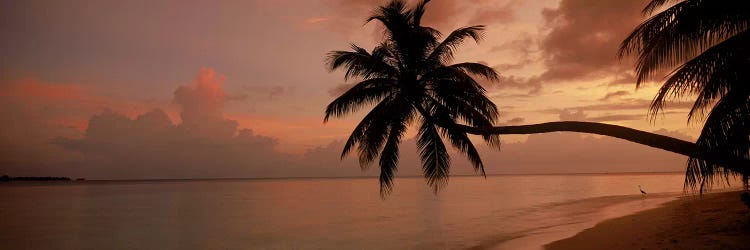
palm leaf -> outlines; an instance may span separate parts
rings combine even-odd
[[[641,12],[645,15],[649,15],[653,13],[656,10],[667,4],[679,1],[682,1],[680,0],[652,0]]]
[[[371,162],[378,156],[390,132],[390,125],[391,117],[387,113],[386,115],[378,117],[371,122],[364,132],[362,138],[358,143],[359,162],[361,167],[364,168],[368,167]],[[391,102],[391,108],[395,104]]]
[[[342,67],[346,68],[345,76],[345,80],[354,77],[361,77],[365,79],[373,77],[385,77],[387,78],[398,74],[398,69],[389,64],[388,59],[382,52],[374,56],[362,48],[351,44],[353,51],[333,51],[328,54],[327,63],[329,70],[333,71]]]
[[[419,26],[421,25],[421,21],[422,17],[423,16],[426,9],[426,4],[430,2],[430,0],[421,0],[414,9],[413,12],[413,21],[414,25]]]
[[[450,159],[445,146],[435,125],[427,120],[423,120],[417,136],[418,138],[417,145],[422,163],[422,169],[428,185],[432,187],[434,192],[437,192],[447,185],[449,175]]]
[[[733,91],[724,96],[716,105],[707,118],[703,129],[697,143],[700,147],[715,151],[728,152],[733,155],[744,158],[748,158],[750,150],[750,140],[747,135],[750,134],[750,120],[747,116],[750,112],[750,101],[748,98],[750,92],[747,88],[741,91]],[[710,188],[714,181],[716,176],[722,176],[726,179],[731,174],[738,174],[711,162],[706,161],[695,158],[690,158],[686,172],[686,180],[685,184],[686,188],[699,189],[701,193],[706,189]],[[745,175],[743,180],[748,181]]]
[[[325,110],[324,122],[327,122],[331,116],[336,117],[340,117],[350,113],[355,112],[363,107],[380,101],[387,96],[393,93],[395,84],[395,80],[384,78],[376,78],[372,79],[367,79],[356,84],[343,94],[330,103]]]
[[[434,48],[427,58],[428,63],[436,64],[445,63],[448,61],[453,59],[455,51],[461,43],[463,43],[467,38],[471,38],[477,43],[481,41],[483,37],[484,25],[477,25],[475,26],[463,27],[455,30],[448,35],[445,39]]]
[[[718,1],[682,1],[662,12],[655,15],[637,27],[623,42],[620,47],[619,56],[635,53],[639,54],[636,66],[637,85],[654,76],[660,70],[672,68],[691,58],[719,42],[747,29],[749,24],[747,17],[750,12],[747,8],[727,8],[726,2]],[[656,0],[658,5],[661,0]]]
[[[380,175],[379,179],[380,183],[380,191],[381,197],[385,197],[392,191],[393,183],[393,179],[397,170],[399,158],[399,145],[408,125],[412,119],[413,115],[413,111],[410,105],[406,101],[402,101],[390,111],[391,118],[389,128],[389,133],[388,138],[380,154],[380,159],[379,163],[380,167]]]
[[[442,108],[440,113],[445,113],[451,120],[446,122],[455,123],[455,121],[460,121],[474,127],[486,127],[493,126],[494,120],[485,113],[486,111],[478,110],[482,107],[475,107],[471,105],[471,103],[466,102],[454,96],[435,95],[435,97],[431,97],[427,100],[430,105],[440,106]]]
[[[375,122],[383,120],[387,118],[392,105],[392,98],[387,98],[374,107],[360,122],[354,129],[345,144],[341,154],[342,159],[349,153],[354,146],[358,145],[358,143],[366,139],[365,136],[371,124],[374,124]],[[368,164],[361,164],[360,166],[364,169]]]
[[[465,63],[461,63],[455,64],[447,67],[463,71],[464,73],[482,77],[488,80],[493,81],[499,81],[499,74],[492,68],[483,64],[477,63],[463,62]]]
[[[446,127],[441,127],[439,130],[442,136],[448,139],[455,148],[465,155],[472,165],[475,171],[486,177],[484,166],[477,150],[468,136],[466,132],[460,131],[454,128]],[[448,116],[448,113],[443,106],[434,106],[436,107],[434,115],[435,119],[454,120]]]
[[[663,109],[669,99],[676,98],[690,94],[699,95],[688,115],[689,120],[702,115],[704,110],[731,89],[736,83],[748,78],[746,68],[750,66],[747,60],[750,55],[750,51],[743,46],[750,42],[750,32],[745,31],[712,47],[693,59],[688,61],[675,70],[662,86],[655,97],[650,108],[650,113],[654,116]]]

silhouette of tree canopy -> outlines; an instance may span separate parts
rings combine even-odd
[[[344,157],[356,146],[361,167],[365,168],[379,156],[381,194],[386,195],[391,191],[393,178],[397,168],[399,157],[398,147],[408,126],[415,123],[419,124],[417,144],[421,159],[423,172],[428,183],[436,192],[446,184],[449,174],[450,158],[442,138],[446,138],[452,146],[467,156],[476,171],[484,175],[484,167],[477,150],[465,131],[436,124],[436,120],[452,123],[459,121],[474,126],[493,126],[498,116],[498,108],[486,95],[486,91],[474,78],[481,77],[491,81],[498,81],[498,75],[493,68],[479,63],[468,62],[451,64],[454,52],[463,41],[470,40],[479,42],[483,34],[484,26],[468,26],[453,31],[440,41],[441,33],[433,28],[421,26],[421,19],[429,1],[422,1],[413,8],[408,8],[403,0],[395,0],[377,9],[367,22],[376,21],[385,27],[384,40],[370,52],[352,43],[350,51],[334,51],[329,53],[327,63],[330,70],[345,69],[345,78],[357,77],[361,80],[327,106],[325,119],[347,115],[371,104],[376,105],[354,129],[345,145],[341,156]],[[483,139],[490,145],[499,146],[499,135],[484,135]]]
[[[705,121],[702,131],[697,141],[697,146],[711,150],[727,152],[736,157],[747,158],[750,151],[750,84],[750,32],[748,28],[750,21],[750,9],[747,1],[737,0],[715,0],[711,1],[699,0],[653,0],[643,9],[643,14],[651,16],[636,28],[622,43],[619,53],[620,57],[631,54],[637,55],[636,71],[637,85],[661,75],[659,73],[667,70],[671,71],[652,102],[650,112],[653,119],[662,109],[668,100],[693,95],[697,96],[688,115],[689,121]],[[701,191],[711,185],[717,174],[726,177],[731,174],[743,174],[730,168],[724,168],[716,162],[691,157],[688,162],[686,177],[686,186],[694,187],[699,186]],[[742,179],[747,183],[746,172]]]
[[[723,166],[732,172],[747,175],[750,164],[747,153],[727,152],[724,147],[707,146],[705,142],[698,144],[670,137],[616,125],[588,122],[566,121],[514,126],[494,126],[498,116],[498,109],[486,95],[486,91],[473,77],[482,77],[491,81],[499,80],[493,68],[477,63],[465,63],[451,64],[454,52],[461,43],[468,39],[480,41],[484,26],[469,26],[455,30],[440,41],[441,33],[433,28],[421,26],[421,20],[429,0],[421,1],[413,8],[408,8],[403,0],[393,0],[386,5],[379,7],[367,21],[378,21],[385,27],[384,38],[371,52],[353,44],[350,51],[331,51],[327,59],[328,70],[344,69],[345,79],[356,78],[361,80],[327,106],[324,121],[332,117],[341,117],[373,105],[372,109],[353,130],[342,151],[342,158],[356,148],[361,166],[365,170],[374,160],[379,159],[381,197],[391,192],[399,157],[398,147],[407,128],[415,122],[419,124],[417,143],[422,163],[423,173],[428,183],[436,192],[446,185],[449,176],[450,160],[443,138],[468,157],[476,171],[484,175],[483,163],[468,134],[480,135],[490,146],[499,148],[501,134],[531,134],[563,131],[596,134],[618,138],[688,156],[691,160],[686,183],[695,183],[694,165]],[[730,135],[737,132],[724,126],[746,123],[746,109],[732,109],[714,129]],[[648,66],[638,66],[638,72],[647,78],[654,67],[667,65],[656,60]],[[620,54],[643,50],[651,45],[630,45],[626,42]],[[658,8],[659,3],[665,4],[670,0],[655,0],[646,11]],[[653,34],[645,34],[628,39],[650,41]],[[713,136],[705,141],[735,140]],[[735,104],[746,99],[740,99],[730,99]]]

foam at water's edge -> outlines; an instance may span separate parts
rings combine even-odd
[[[486,249],[488,248],[497,249],[542,249],[544,245],[563,239],[571,237],[606,220],[634,214],[639,212],[656,208],[670,201],[677,199],[681,195],[677,193],[663,193],[659,194],[653,194],[644,199],[639,196],[608,196],[554,204],[545,208],[555,210],[574,210],[571,217],[567,221],[544,225],[540,225],[531,229],[520,232],[517,237],[499,241],[488,241],[478,247]]]

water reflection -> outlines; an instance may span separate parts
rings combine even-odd
[[[451,248],[511,244],[521,236],[528,236],[561,225],[580,223],[606,215],[613,216],[649,206],[655,202],[621,203],[641,197],[637,185],[642,185],[650,194],[649,199],[658,199],[658,193],[681,194],[683,178],[682,174],[611,175],[546,175],[522,176],[455,177],[444,191],[435,196],[421,178],[401,178],[397,180],[395,192],[385,200],[379,198],[377,179],[317,179],[157,182],[91,182],[85,185],[7,185],[0,188],[0,214],[6,215],[0,225],[0,241],[12,243],[11,248],[47,249],[116,248],[418,248]],[[605,212],[613,203],[622,204],[620,208]]]

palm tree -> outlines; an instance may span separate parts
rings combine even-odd
[[[667,70],[671,71],[652,102],[650,109],[652,117],[661,111],[668,100],[691,95],[697,96],[688,116],[689,121],[705,120],[701,134],[696,142],[699,147],[717,151],[723,151],[737,157],[747,158],[750,150],[750,70],[750,9],[745,1],[737,0],[713,1],[691,0],[653,0],[643,9],[643,14],[652,16],[638,26],[622,43],[619,53],[620,57],[637,53],[636,73],[638,86]],[[716,175],[743,174],[743,180],[747,186],[747,172],[734,171],[730,168],[722,168],[720,164],[702,159],[691,157],[688,162],[686,177],[686,185],[694,188],[699,185],[701,190],[710,186]],[[659,9],[665,10],[654,14]]]
[[[370,52],[353,44],[351,51],[334,51],[330,53],[327,62],[331,71],[342,67],[346,69],[345,78],[358,77],[362,79],[346,92],[329,104],[325,112],[325,122],[332,116],[337,117],[354,112],[369,104],[377,104],[354,129],[344,147],[342,157],[347,155],[357,145],[360,165],[365,168],[379,156],[381,194],[386,196],[390,192],[399,157],[398,147],[408,127],[415,123],[420,123],[417,138],[423,172],[429,185],[436,191],[446,184],[449,173],[450,160],[443,138],[447,139],[452,146],[467,156],[476,171],[484,175],[484,167],[476,149],[466,132],[450,127],[438,126],[438,122],[455,123],[459,121],[475,126],[486,127],[494,125],[498,115],[498,108],[486,95],[486,90],[473,78],[479,76],[491,81],[498,81],[498,75],[492,68],[482,64],[469,62],[450,64],[455,48],[467,39],[480,40],[482,36],[483,26],[471,26],[458,29],[452,32],[443,40],[439,41],[440,33],[432,28],[420,26],[420,22],[428,1],[423,1],[410,10],[403,1],[397,0],[379,8],[367,21],[378,21],[386,28],[384,40]],[[499,135],[486,135],[482,138],[490,145],[499,146]]]
[[[705,150],[694,143],[656,134],[615,125],[587,122],[555,122],[515,126],[494,126],[498,116],[497,106],[486,96],[486,90],[473,78],[478,76],[495,82],[499,75],[490,67],[477,63],[450,64],[455,50],[466,39],[478,41],[482,38],[483,26],[469,26],[455,30],[440,41],[440,31],[419,25],[429,0],[419,2],[414,8],[408,8],[403,0],[393,0],[388,4],[378,8],[367,21],[378,21],[385,27],[384,40],[371,51],[352,44],[352,51],[334,51],[329,53],[327,64],[330,70],[345,69],[345,79],[358,78],[359,82],[329,104],[326,108],[324,122],[331,117],[341,117],[360,110],[367,106],[376,105],[353,130],[341,154],[342,159],[356,147],[361,167],[366,168],[375,160],[379,158],[381,195],[385,196],[391,191],[399,157],[398,146],[408,127],[416,122],[420,124],[417,136],[417,144],[420,154],[423,172],[428,183],[436,192],[448,183],[450,161],[443,138],[447,139],[451,145],[467,156],[476,171],[484,175],[484,168],[481,159],[468,134],[480,135],[485,142],[494,147],[499,147],[499,134],[528,134],[566,131],[597,134],[619,138],[681,154],[697,159],[718,163],[741,172],[750,164],[750,160],[721,152]]]

